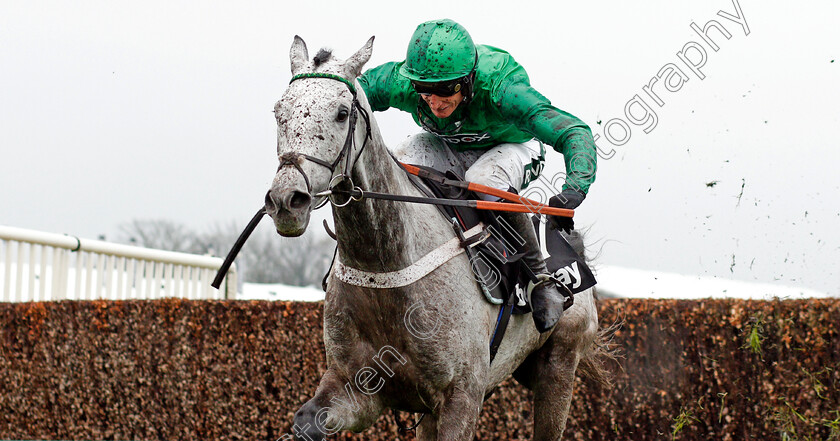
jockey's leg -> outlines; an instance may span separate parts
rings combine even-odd
[[[404,163],[429,167],[442,172],[449,170],[453,171],[460,176],[464,176],[466,169],[463,158],[460,155],[449,148],[446,143],[430,133],[422,132],[409,137],[391,150],[398,160]]]
[[[531,293],[531,304],[533,311],[533,317],[536,328],[541,333],[548,331],[555,325],[562,316],[565,299],[551,280],[546,280],[534,287]],[[522,240],[523,261],[535,276],[549,275],[546,267],[530,215],[525,213],[500,213],[500,217],[512,227]]]
[[[503,190],[511,188],[519,190],[527,186],[528,182],[536,177],[542,165],[543,150],[539,143],[530,142],[523,144],[501,144],[485,152],[467,170],[466,177],[468,181]],[[516,213],[504,212],[500,214],[501,220],[509,224],[519,236],[524,255],[522,259],[534,275],[547,275],[548,273],[530,215],[526,213]],[[562,316],[565,298],[557,289],[553,282],[539,283],[530,294],[534,321],[538,331],[542,333],[552,328]]]
[[[502,190],[509,190],[511,187],[517,191],[522,190],[539,175],[543,165],[545,152],[542,144],[536,141],[531,141],[524,143],[507,143],[498,145],[486,151],[467,151],[459,153],[468,168],[465,174],[467,181],[476,183]],[[499,200],[495,197],[486,197],[487,200]],[[471,154],[482,153],[476,157]]]

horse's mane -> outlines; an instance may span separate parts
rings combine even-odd
[[[316,68],[330,59],[332,55],[332,48],[325,47],[320,49],[313,59],[313,63]]]

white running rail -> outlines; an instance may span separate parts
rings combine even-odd
[[[19,302],[61,300],[124,299],[152,299],[168,297],[195,299],[210,299],[235,298],[237,285],[235,265],[232,265],[219,291],[209,286],[224,259],[220,258],[157,250],[10,227],[0,225],[0,302]]]

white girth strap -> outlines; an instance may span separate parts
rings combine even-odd
[[[360,287],[385,289],[406,286],[419,280],[464,251],[460,244],[459,238],[455,237],[427,254],[411,265],[398,271],[380,273],[364,271],[347,266],[342,263],[338,255],[333,270],[336,277],[343,282]],[[469,239],[483,230],[483,223],[479,224],[465,232],[465,238]]]

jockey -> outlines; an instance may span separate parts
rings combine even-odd
[[[565,183],[549,201],[549,206],[574,209],[580,205],[595,178],[596,162],[596,147],[589,127],[577,118],[552,106],[549,100],[531,87],[527,73],[506,51],[490,46],[474,44],[466,28],[451,20],[443,19],[420,23],[411,38],[405,61],[387,63],[366,71],[359,79],[373,111],[383,111],[392,107],[408,112],[425,131],[408,138],[392,151],[401,162],[431,167],[440,171],[453,170],[468,181],[503,190],[522,190],[537,178],[543,167],[546,144],[564,155],[566,172]],[[534,321],[539,333],[551,329],[562,315],[564,299],[554,284],[545,282],[534,287],[531,297]],[[530,216],[524,213],[503,213],[502,217],[525,240],[524,261],[535,275],[545,275],[547,271]],[[570,218],[553,217],[557,226],[568,231],[574,226]],[[491,201],[498,198],[482,196]]]

